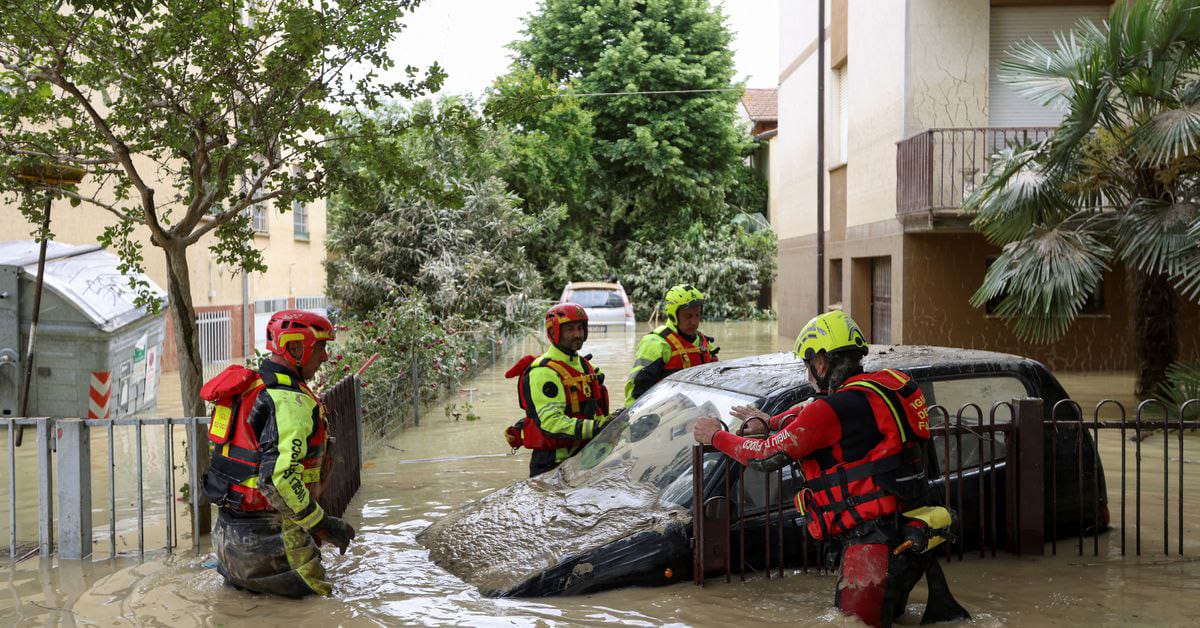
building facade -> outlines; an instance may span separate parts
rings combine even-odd
[[[1080,19],[1104,20],[1109,2],[1011,0],[826,0],[825,77],[825,170],[817,173],[817,2],[781,2],[778,136],[771,141],[769,214],[779,238],[779,276],[774,291],[781,334],[792,335],[819,310],[841,307],[857,319],[873,342],[941,345],[995,350],[1032,356],[1057,369],[1128,369],[1134,366],[1124,269],[1118,265],[1105,276],[1102,287],[1062,340],[1044,346],[1019,341],[1006,321],[968,303],[998,250],[971,229],[960,207],[987,170],[989,155],[1012,140],[1041,137],[1062,119],[1063,111],[1025,101],[999,79],[998,63],[1013,42],[1030,37],[1054,49],[1054,33],[1070,30]],[[1200,307],[1180,304],[1181,356],[1200,354]],[[817,177],[824,178],[825,263],[817,264]],[[817,272],[825,276],[825,303],[817,304]]]
[[[326,211],[324,200],[307,204],[293,203],[291,210],[282,214],[269,206],[253,210],[254,246],[262,251],[267,270],[261,273],[250,273],[248,280],[248,311],[254,336],[248,346],[263,349],[266,319],[276,310],[293,306],[324,311]],[[213,240],[211,233],[188,249],[191,290],[200,328],[201,352],[206,374],[213,374],[225,365],[245,355],[246,320],[243,315],[243,288],[241,275],[215,261],[207,248]],[[64,244],[96,244],[97,237],[117,219],[103,209],[85,204],[73,208],[63,199],[53,205],[51,228],[55,241]],[[0,203],[0,238],[7,240],[29,239],[35,230],[14,207]],[[137,238],[144,243],[146,274],[163,289],[168,285],[166,262],[162,251],[152,246],[146,228],[139,226]],[[167,324],[162,368],[169,370],[177,368],[173,326]]]

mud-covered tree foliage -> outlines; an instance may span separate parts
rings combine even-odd
[[[37,223],[45,194],[52,193],[105,209],[112,217],[98,239],[120,255],[124,271],[142,271],[146,244],[159,248],[167,258],[169,303],[178,351],[184,412],[189,416],[205,414],[200,398],[201,364],[186,250],[201,242],[222,265],[247,272],[263,270],[262,257],[254,247],[247,210],[256,203],[287,211],[293,199],[311,201],[325,196],[325,165],[329,158],[327,139],[337,128],[334,110],[376,106],[381,97],[412,97],[439,85],[442,75],[436,66],[424,75],[409,67],[406,81],[381,85],[373,72],[393,67],[386,48],[418,0],[326,1],[290,0],[176,0],[119,2],[111,0],[1,0],[0,5],[0,193]],[[11,175],[22,168],[71,166],[84,170],[84,185],[60,190],[17,183]],[[157,307],[148,291],[142,304]],[[348,67],[365,68],[352,78]]]
[[[755,301],[756,294],[706,283],[715,276],[700,268],[716,259],[710,248],[721,248],[731,265],[759,264],[758,277],[768,271],[758,250],[717,246],[716,242],[738,237],[732,221],[739,212],[764,213],[765,196],[744,162],[752,143],[736,112],[741,91],[735,82],[731,38],[720,11],[705,0],[599,0],[592,2],[545,0],[527,20],[523,38],[512,45],[517,54],[512,71],[497,81],[487,105],[489,114],[509,126],[513,137],[504,176],[531,213],[553,206],[564,208],[564,220],[532,247],[531,255],[546,278],[546,290],[557,291],[566,281],[616,279],[639,288],[662,283],[657,275],[670,266],[673,283],[693,282],[715,296],[714,305],[733,311]],[[662,297],[648,288],[636,305],[650,307]],[[649,255],[661,264],[653,268],[643,262]],[[697,242],[696,232],[716,240]]]
[[[499,175],[503,134],[483,125],[465,105],[451,98],[439,102],[421,101],[411,111],[393,105],[365,116],[347,117],[346,135],[359,136],[368,126],[379,140],[368,144],[349,142],[336,145],[337,169],[331,172],[332,193],[329,199],[330,226],[326,243],[329,251],[327,293],[348,314],[362,319],[391,301],[396,290],[420,293],[434,317],[456,317],[499,325],[507,333],[526,323],[515,318],[521,304],[540,289],[538,273],[526,256],[525,243],[543,229],[557,224],[557,214],[531,216],[518,209],[519,199],[510,192]]]
[[[972,301],[978,307],[1000,297],[999,313],[1013,320],[1018,335],[1038,341],[1054,340],[1065,333],[1110,267],[1118,261],[1128,268],[1132,348],[1138,360],[1137,394],[1142,397],[1153,396],[1165,382],[1167,368],[1179,355],[1177,299],[1200,300],[1200,3],[1195,0],[1150,0],[1115,4],[1104,27],[1084,22],[1071,34],[1059,37],[1056,51],[1031,42],[1017,44],[1000,67],[1004,79],[1033,101],[1062,104],[1068,112],[1063,122],[1048,140],[1002,150],[966,207],[977,212],[973,226],[1003,249]]]
[[[525,244],[561,218],[554,212],[536,216],[524,213],[500,176],[506,133],[484,124],[467,103],[449,98],[436,102],[421,101],[409,109],[397,106],[383,107],[370,114],[345,116],[345,136],[369,135],[380,139],[368,144],[354,141],[335,144],[336,167],[330,174],[327,293],[340,310],[339,321],[345,326],[339,351],[327,372],[330,377],[344,375],[378,352],[380,360],[365,373],[367,417],[379,434],[411,422],[414,396],[431,401],[468,375],[473,366],[504,348],[492,345],[526,330],[542,313],[542,304],[532,300],[540,290],[539,275],[526,254]]]

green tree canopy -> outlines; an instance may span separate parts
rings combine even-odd
[[[733,80],[733,57],[722,13],[706,0],[545,0],[527,20],[523,38],[511,45],[518,54],[511,73],[497,81],[487,105],[488,113],[509,126],[512,136],[504,175],[529,211],[552,206],[564,207],[565,220],[530,249],[553,290],[570,280],[617,278],[640,291],[656,291],[660,281],[642,262],[648,255],[673,268],[674,282],[702,282],[700,269],[713,254],[696,235],[736,238],[731,220],[741,211],[762,212],[766,196],[744,162],[753,142],[736,115],[741,89]],[[753,244],[734,248],[737,261],[754,263],[773,257],[773,239],[768,238],[772,253],[763,257]],[[662,294],[657,294],[638,308],[656,304]],[[747,304],[727,303],[732,309]],[[669,260],[661,253],[675,251]]]
[[[990,268],[972,302],[978,307],[999,297],[999,313],[1012,319],[1018,335],[1038,341],[1050,341],[1064,334],[1114,262],[1124,263],[1131,278],[1131,325],[1139,367],[1137,392],[1141,396],[1153,396],[1165,382],[1167,367],[1179,356],[1177,293],[1194,302],[1200,298],[1200,2],[1195,0],[1149,0],[1116,4],[1103,28],[1085,21],[1072,33],[1059,35],[1055,51],[1033,42],[1016,44],[1000,71],[1017,90],[1037,102],[1063,105],[1069,110],[1061,126],[1046,140],[1000,151],[983,183],[965,205],[978,213],[972,224],[1004,251]]]
[[[40,213],[39,195],[51,192],[106,209],[117,220],[99,239],[118,251],[127,270],[141,270],[145,243],[161,248],[167,259],[170,306],[179,358],[184,410],[189,416],[202,415],[200,358],[186,250],[208,234],[217,236],[210,252],[223,264],[247,271],[262,270],[262,258],[252,244],[247,208],[256,203],[287,210],[292,199],[310,200],[324,197],[329,135],[338,127],[334,108],[374,107],[385,96],[410,97],[439,86],[442,76],[437,66],[424,75],[409,66],[406,80],[388,85],[377,83],[374,72],[393,67],[386,48],[418,0],[327,1],[289,0],[163,0],[156,2],[0,0],[0,192],[36,221]],[[9,174],[33,162],[47,162],[85,169],[89,185],[59,191],[37,186],[20,188]],[[351,78],[347,68],[367,68]]]

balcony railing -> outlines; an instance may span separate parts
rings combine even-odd
[[[958,211],[964,202],[981,182],[989,167],[991,156],[1008,145],[1021,144],[1046,138],[1054,131],[1054,127],[1027,127],[1023,128],[950,128],[925,130],[897,143],[897,213],[901,218],[925,212],[931,214],[938,210]]]

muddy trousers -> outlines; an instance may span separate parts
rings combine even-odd
[[[533,450],[530,459],[530,478],[535,477],[555,468],[559,465],[556,450]]]
[[[925,624],[971,618],[968,612],[958,604],[951,594],[937,558],[931,553],[921,554],[906,550],[898,556],[893,555],[894,543],[868,542],[851,542],[845,546],[841,559],[834,604],[846,614],[855,616],[868,625],[888,627],[905,612],[909,594],[922,577],[926,575],[929,592],[929,597],[921,622]]]
[[[221,508],[211,539],[218,559],[218,570],[228,584],[251,591],[297,598],[312,594],[329,595],[332,589],[330,583],[326,581],[319,548],[308,531],[276,512],[243,513]]]

